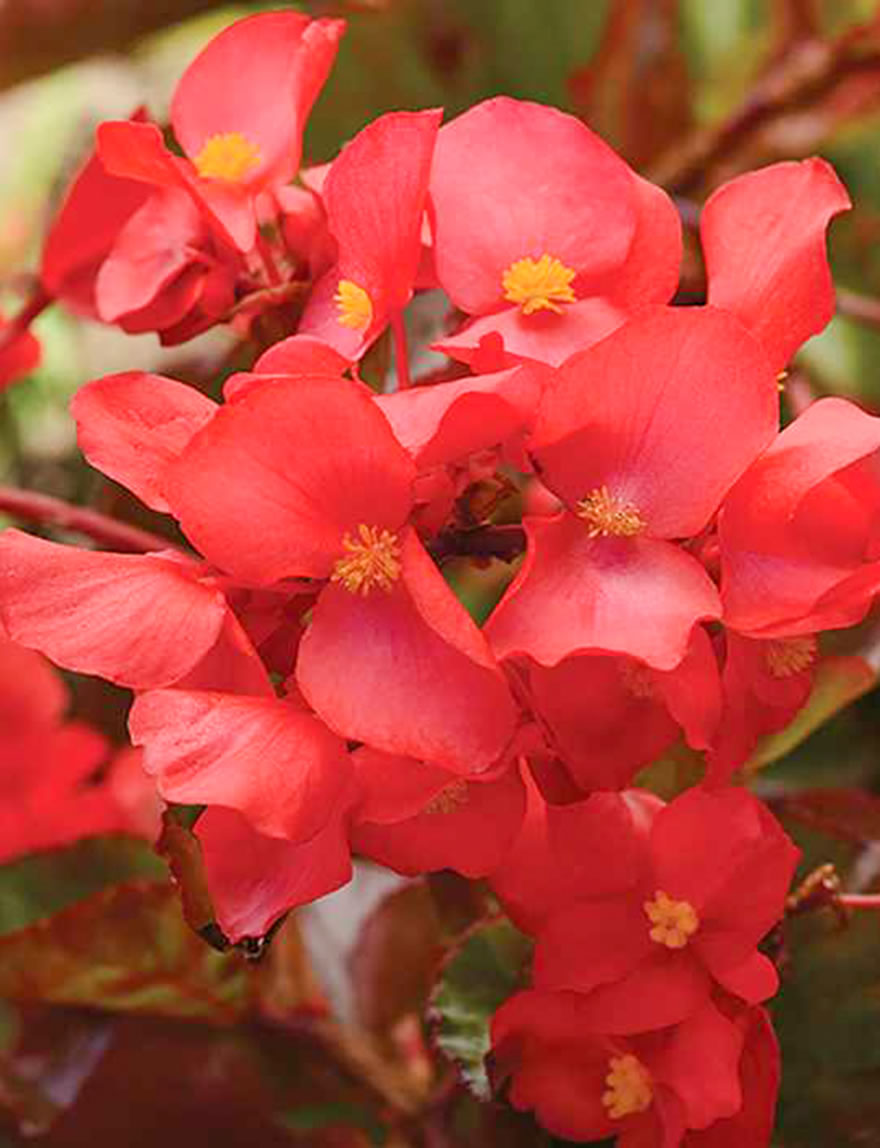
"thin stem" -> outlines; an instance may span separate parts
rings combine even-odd
[[[398,390],[402,391],[411,388],[411,378],[409,369],[408,348],[405,324],[402,311],[393,311],[390,323],[394,340],[395,356],[395,365],[398,383]]]
[[[880,300],[848,289],[838,289],[836,293],[836,308],[838,313],[847,317],[874,327],[880,328]]]
[[[273,254],[270,245],[263,234],[257,229],[257,249],[259,253],[268,277],[270,284],[274,287],[280,286],[284,281]]]
[[[880,893],[876,894],[840,893],[837,898],[839,903],[846,907],[854,909],[880,909]]]
[[[19,335],[24,333],[38,316],[53,302],[52,298],[38,286],[20,311],[5,323],[0,324],[0,350],[11,344]]]
[[[137,527],[126,524],[91,509],[80,507],[50,496],[6,486],[0,486],[0,512],[21,520],[53,526],[84,535],[100,545],[125,552],[143,553],[160,550],[179,549],[172,541]]]

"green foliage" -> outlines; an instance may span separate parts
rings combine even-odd
[[[530,941],[506,920],[498,919],[479,926],[467,934],[445,963],[431,997],[430,1014],[435,1044],[455,1065],[463,1082],[479,1100],[488,1100],[492,1094],[484,1060],[490,1048],[489,1023],[494,1012],[520,986],[525,963],[530,953]]]

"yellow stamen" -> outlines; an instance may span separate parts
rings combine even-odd
[[[578,503],[577,513],[589,526],[589,537],[610,536],[632,537],[644,530],[645,524],[636,506],[611,494],[606,485],[592,491]]]
[[[425,814],[448,814],[468,803],[468,791],[467,784],[463,779],[459,779],[447,786],[439,793],[422,809]]]
[[[342,279],[339,283],[334,299],[338,309],[338,320],[341,325],[356,330],[363,330],[369,327],[373,318],[373,306],[369,295],[362,287],[350,280]]]
[[[210,136],[193,162],[201,177],[236,183],[242,181],[261,161],[259,150],[243,135],[237,131]]]
[[[815,660],[818,654],[817,640],[813,635],[771,641],[765,649],[765,663],[772,677],[781,679],[791,677],[809,668]]]
[[[375,586],[389,593],[401,572],[400,549],[396,535],[389,530],[360,524],[358,528],[358,537],[354,538],[348,533],[343,537],[342,548],[347,553],[336,562],[331,575],[331,581],[340,583],[351,593],[360,593],[365,597]]]
[[[652,926],[649,935],[652,940],[672,949],[679,949],[686,946],[689,939],[699,929],[699,918],[697,912],[689,902],[672,900],[665,892],[657,891],[653,899],[644,903],[643,908]]]
[[[576,298],[571,284],[576,275],[575,271],[565,266],[560,260],[546,253],[537,262],[529,257],[513,262],[503,273],[502,282],[506,299],[521,306],[522,315],[529,315],[538,310],[551,310],[558,313],[563,312],[560,304],[576,302]]]
[[[612,1057],[609,1062],[609,1071],[605,1078],[607,1089],[602,1095],[601,1100],[611,1119],[618,1119],[649,1109],[653,1099],[653,1093],[650,1075],[640,1061],[632,1054]]]

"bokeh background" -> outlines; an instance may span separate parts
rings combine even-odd
[[[366,122],[386,110],[443,105],[449,116],[498,93],[555,104],[582,117],[634,166],[675,194],[689,232],[682,297],[699,301],[704,284],[694,232],[700,205],[717,185],[741,171],[779,160],[822,154],[835,165],[856,206],[831,229],[831,260],[839,290],[839,314],[799,355],[785,386],[792,410],[820,394],[845,394],[880,413],[880,4],[869,0],[354,0],[296,5],[314,15],[344,15],[350,23],[335,67],[308,126],[305,161],[325,162]],[[309,922],[306,947],[324,968],[323,986],[310,979],[300,933],[290,931],[255,979],[169,924],[165,901],[127,942],[126,960],[149,964],[146,954],[161,941],[176,971],[160,975],[210,997],[211,1007],[151,1009],[104,1001],[88,982],[54,1000],[0,1012],[0,1147],[28,1143],[60,1146],[149,1143],[226,1145],[420,1143],[425,1130],[385,1120],[389,1109],[408,1111],[397,1075],[330,1030],[277,1033],[271,1019],[282,1008],[319,1015],[329,992],[386,1046],[389,1064],[400,1051],[400,1025],[415,1014],[443,924],[420,893],[407,892],[373,924],[369,945],[348,956],[352,937],[381,885],[366,879],[359,892]],[[100,120],[125,116],[142,103],[161,121],[179,73],[211,35],[241,15],[281,4],[218,5],[210,0],[0,0],[0,310],[13,314],[31,285],[45,229]],[[780,1146],[880,1145],[880,914],[841,927],[823,913],[796,921],[791,972],[777,1012],[787,1064],[779,1131]],[[225,331],[213,331],[182,347],[161,350],[154,335],[133,337],[53,309],[36,321],[44,361],[29,377],[0,394],[0,482],[49,493],[153,528],[157,524],[120,489],[82,465],[67,402],[81,383],[112,371],[142,367],[215,388],[234,343]],[[793,735],[777,740],[757,783],[805,848],[804,872],[826,859],[868,888],[880,873],[880,706],[873,691],[851,701],[830,688]],[[480,1114],[448,1086],[430,1146],[547,1144],[532,1126]],[[118,741],[123,737],[126,695],[92,679],[70,679],[75,711]],[[36,920],[48,877],[0,874],[0,967],[8,922]],[[848,640],[878,672],[880,646],[873,617]],[[136,911],[123,900],[103,907],[125,923]],[[656,781],[670,785],[674,765],[664,764]],[[551,158],[536,154],[527,181]],[[89,927],[99,934],[107,918],[96,913]]]

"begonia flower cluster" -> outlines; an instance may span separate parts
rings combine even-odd
[[[79,549],[8,530],[0,536],[0,615],[10,637],[60,665],[134,690],[129,732],[163,801],[205,807],[194,826],[220,927],[231,941],[263,935],[287,912],[346,883],[354,854],[410,876],[445,869],[488,880],[506,914],[535,941],[530,986],[505,1003],[492,1020],[493,1072],[511,1101],[557,1135],[584,1142],[616,1135],[623,1148],[769,1146],[780,1058],[765,1007],[779,980],[760,944],[781,918],[798,853],[770,812],[738,779],[762,737],[785,727],[808,700],[826,632],[858,624],[880,588],[880,421],[842,398],[819,399],[781,429],[779,376],[802,343],[825,326],[834,307],[824,234],[849,197],[825,161],[783,162],[730,180],[707,201],[699,223],[708,285],[705,305],[676,305],[682,249],[680,217],[668,195],[639,176],[581,121],[553,108],[499,96],[444,122],[441,109],[393,112],[368,123],[327,166],[299,171],[302,130],[343,34],[343,23],[275,12],[240,21],[212,41],[182,77],[171,106],[176,152],[145,112],[99,127],[95,152],[73,185],[45,245],[43,290],[99,319],[177,343],[220,321],[253,334],[269,311],[287,334],[225,383],[222,404],[178,380],[133,371],[89,381],[72,402],[81,448],[91,465],[176,523],[187,545],[138,555]],[[448,366],[413,382],[403,314],[416,292],[445,295],[449,322],[433,343]],[[683,742],[706,762],[702,781],[665,803],[638,785],[641,771]],[[476,577],[494,555],[504,586],[481,627],[454,592],[448,558]],[[382,394],[361,381],[359,362],[390,329],[396,370]]]

